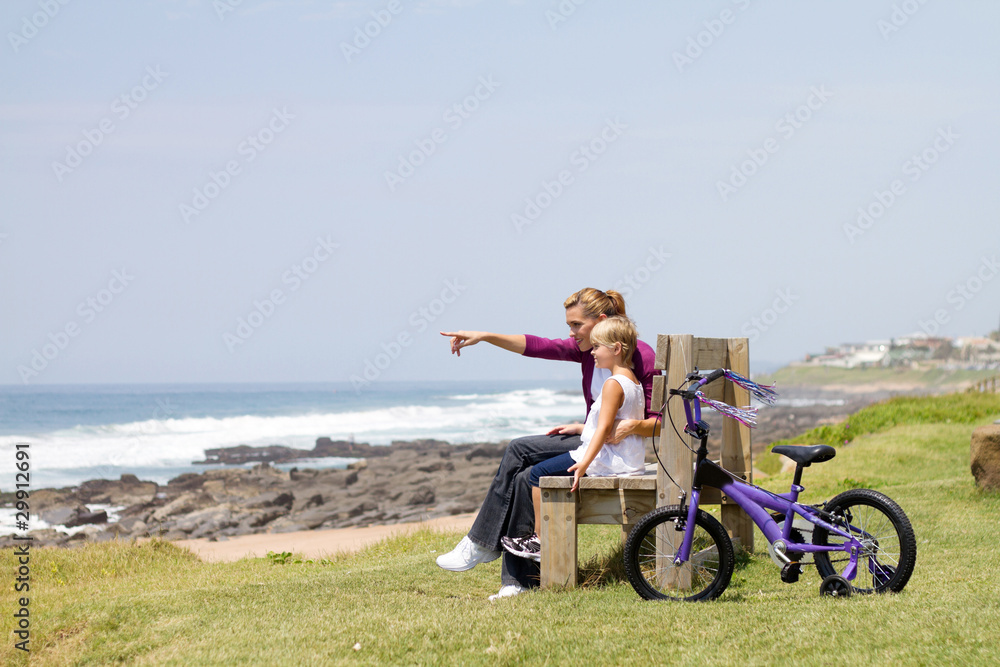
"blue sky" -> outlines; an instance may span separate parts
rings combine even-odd
[[[581,2],[148,0],[134,3],[11,0],[0,7],[0,195],[0,383],[346,381],[365,372],[378,380],[576,377],[573,369],[476,347],[456,360],[436,331],[463,328],[564,337],[562,300],[582,286],[621,289],[645,341],[660,333],[751,337],[751,365],[787,362],[837,343],[928,331],[952,335],[984,334],[998,326],[1000,303],[997,155],[1000,150],[1000,5],[989,2]]]

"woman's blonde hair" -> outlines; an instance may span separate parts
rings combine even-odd
[[[590,337],[592,345],[604,345],[612,348],[615,343],[620,343],[622,347],[622,363],[629,368],[633,367],[632,359],[637,346],[638,333],[633,322],[625,316],[617,315],[600,321],[592,328]]]
[[[626,314],[624,297],[616,291],[612,290],[605,292],[589,287],[580,290],[566,299],[563,307],[567,309],[577,305],[581,306],[585,315],[589,318],[595,319],[603,315],[610,317],[618,315],[622,316]]]

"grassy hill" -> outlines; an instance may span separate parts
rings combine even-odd
[[[806,470],[804,501],[814,503],[847,488],[866,485],[887,493],[903,506],[914,526],[918,544],[917,566],[908,587],[899,595],[819,598],[819,576],[809,567],[796,585],[783,584],[759,534],[754,555],[735,572],[731,586],[717,602],[693,604],[644,602],[616,572],[617,528],[584,525],[581,537],[581,560],[589,559],[590,584],[576,590],[535,592],[493,604],[485,599],[499,587],[499,561],[457,575],[435,567],[434,556],[452,547],[460,535],[425,532],[385,542],[357,554],[319,562],[295,562],[294,558],[249,559],[235,563],[206,564],[169,543],[154,541],[139,545],[111,543],[71,551],[48,549],[31,552],[32,664],[382,664],[618,663],[623,664],[833,664],[848,662],[922,664],[1000,662],[995,629],[1000,626],[1000,554],[995,531],[1000,522],[1000,494],[978,491],[969,472],[969,438],[974,427],[1000,417],[1000,396],[963,394],[906,406],[891,402],[867,408],[848,422],[859,425],[846,446],[839,441],[837,458]],[[26,664],[25,656],[13,648],[12,593],[9,587],[0,624],[5,641],[0,653],[3,664]],[[15,561],[9,549],[0,555],[0,569],[12,583]],[[791,475],[774,475],[762,484],[786,491]]]
[[[835,389],[854,389],[870,391],[887,390],[922,390],[935,392],[960,389],[976,381],[997,376],[997,370],[948,370],[940,368],[913,369],[905,368],[860,368],[850,369],[809,365],[790,365],[756,379],[767,384],[776,382],[779,387],[790,386]]]

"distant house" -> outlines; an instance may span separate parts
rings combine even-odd
[[[824,355],[807,355],[806,361],[813,364],[852,369],[884,365],[891,346],[891,341],[885,340],[876,340],[863,343],[851,343],[843,344],[835,348],[828,348]]]
[[[834,347],[828,347],[824,354],[806,354],[805,364],[845,368],[895,367],[938,366],[944,365],[950,368],[1000,368],[1000,341],[982,337],[964,337],[953,339],[946,337],[930,337],[922,333],[916,333],[891,339],[875,340],[859,343],[847,343]]]
[[[964,362],[986,366],[1000,364],[1000,343],[989,338],[979,337],[964,337],[955,339],[955,346],[957,350],[957,358]]]

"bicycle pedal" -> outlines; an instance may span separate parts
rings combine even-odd
[[[797,582],[801,573],[801,565],[797,562],[791,562],[784,565],[781,572],[781,581],[789,584]]]

